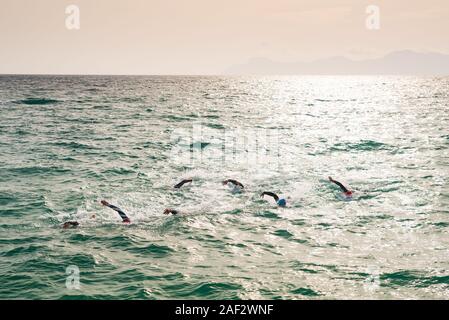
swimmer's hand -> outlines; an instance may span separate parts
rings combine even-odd
[[[330,182],[334,182],[334,181],[330,175],[328,178]]]
[[[110,206],[110,205],[107,201],[103,200],[101,200],[101,204],[104,206]]]

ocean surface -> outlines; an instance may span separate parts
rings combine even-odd
[[[118,76],[0,76],[0,299],[442,299],[449,299],[449,78],[368,76],[254,77]],[[342,198],[339,189],[327,180],[329,175],[356,190],[351,202]],[[122,208],[132,220],[131,225],[123,225],[117,213],[99,203],[102,198]],[[258,196],[262,191],[273,191],[287,199],[287,208],[277,207],[272,199]],[[229,178],[237,179],[245,185],[245,192],[237,193],[220,182]],[[61,223],[76,219],[81,225],[76,229],[61,229]],[[185,178],[193,178],[193,183],[174,190],[173,185]],[[176,216],[163,214],[165,207],[182,211]]]

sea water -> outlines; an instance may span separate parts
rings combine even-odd
[[[49,299],[335,299],[399,299],[449,298],[449,155],[449,78],[374,76],[246,77],[130,76],[37,76],[0,76],[0,299]],[[121,207],[133,221],[130,225],[123,225],[117,213],[99,204],[102,199]],[[355,191],[352,201],[343,201],[339,188],[327,181],[329,175]],[[264,191],[274,192],[287,199],[287,208],[278,208],[273,199],[258,196]],[[236,179],[246,187],[237,194],[221,183],[226,179]],[[77,229],[61,229],[61,222],[75,220],[81,224]],[[176,190],[172,187],[183,178],[193,178],[193,183]],[[176,216],[162,215],[165,208],[176,208],[184,214]]]

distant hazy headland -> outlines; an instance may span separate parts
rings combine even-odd
[[[412,51],[396,51],[379,58],[366,60],[352,60],[345,57],[339,56],[318,60],[311,62],[300,62],[286,63],[273,61],[265,58],[254,58],[243,64],[233,66],[225,70],[225,74],[237,74],[278,75],[309,74],[366,74],[370,75],[377,74],[410,75],[449,75],[449,55],[437,53],[420,53]]]

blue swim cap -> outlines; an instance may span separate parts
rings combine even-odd
[[[277,203],[279,206],[284,207],[286,206],[286,200],[284,199],[279,199]]]

